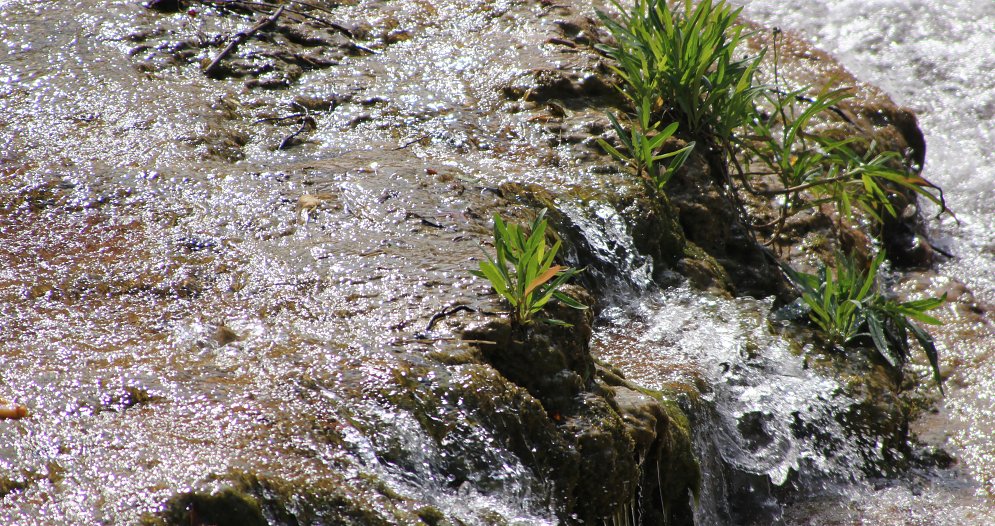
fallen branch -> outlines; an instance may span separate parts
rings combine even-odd
[[[264,18],[247,30],[241,31],[235,34],[230,42],[212,61],[204,70],[204,73],[209,76],[214,77],[220,62],[234,51],[241,43],[249,38],[259,31],[276,22],[286,7],[281,6],[271,15]]]

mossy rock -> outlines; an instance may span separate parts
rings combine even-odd
[[[409,511],[400,506],[400,496],[378,494],[375,483],[351,480],[347,483],[340,479],[292,481],[237,471],[209,477],[210,484],[221,488],[212,490],[197,490],[180,493],[167,500],[160,513],[144,515],[140,523],[144,526],[264,526],[270,524],[325,524],[367,526],[390,526],[398,524],[425,524],[417,511]]]
[[[618,372],[606,367],[599,366],[598,377],[613,394],[613,399],[624,422],[629,436],[633,439],[637,458],[641,459],[639,470],[639,493],[632,503],[645,524],[693,525],[693,512],[689,506],[690,497],[697,499],[701,484],[701,469],[693,450],[690,421],[674,400],[663,392],[646,389],[625,380]]]
[[[170,499],[159,517],[147,517],[141,522],[145,526],[205,524],[220,526],[264,526],[268,524],[263,514],[259,501],[252,495],[230,488],[226,488],[217,493],[185,493]]]
[[[581,523],[588,524],[608,516],[621,506],[631,501],[639,483],[638,451],[621,416],[605,397],[590,393],[580,398],[572,413],[564,416],[563,432],[572,439],[579,454],[580,476],[574,491],[575,499],[574,513]]]
[[[566,522],[591,523],[608,518],[635,501],[646,516],[676,524],[690,524],[689,495],[697,493],[700,475],[691,445],[688,420],[676,405],[661,394],[647,391],[626,382],[615,375],[610,383],[605,381],[605,373],[596,367],[588,347],[590,335],[590,313],[586,311],[556,312],[576,325],[571,329],[541,326],[514,327],[507,320],[497,319],[465,331],[463,337],[470,340],[496,342],[492,344],[480,344],[482,355],[503,376],[523,387],[543,405],[547,422],[556,422],[562,440],[547,443],[552,449],[533,450],[534,459],[568,459],[572,470],[566,470],[564,465],[547,465],[542,468],[558,489],[560,509]],[[519,419],[529,414],[524,412],[515,416]],[[645,499],[636,495],[654,496]],[[525,429],[534,434],[536,429]]]
[[[743,223],[740,212],[741,207],[736,198],[723,188],[726,168],[723,153],[696,149],[682,168],[671,179],[665,188],[683,233],[689,244],[693,243],[722,267],[732,287],[730,292],[738,296],[766,297],[772,295],[783,296],[786,292],[786,284],[779,269],[765,248],[759,244],[748,226]],[[693,272],[692,276],[701,276],[702,265],[691,264],[697,259],[693,253],[681,268]]]
[[[526,389],[541,402],[548,412],[564,412],[575,404],[575,399],[591,382],[595,369],[589,346],[592,333],[593,314],[591,309],[578,310],[559,305],[550,305],[545,315],[564,321],[571,326],[546,325],[538,321],[525,325],[514,325],[506,318],[493,319],[484,324],[469,328],[461,335],[464,339],[476,341],[490,341],[494,344],[478,344],[485,360],[512,382]],[[568,287],[563,290],[582,303],[592,304],[593,300],[584,290],[577,287]]]
[[[687,277],[692,286],[701,290],[706,290],[721,295],[731,295],[734,287],[726,270],[710,255],[693,242],[687,242],[685,247],[684,256],[679,262],[677,268],[682,274]]]

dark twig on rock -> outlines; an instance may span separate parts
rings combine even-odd
[[[426,338],[408,339],[399,339],[394,342],[399,344],[410,343],[431,344],[437,342],[445,342],[449,341],[454,342],[461,342],[470,344],[491,345],[497,345],[498,342],[487,340],[464,339],[457,337]]]
[[[201,0],[202,2],[225,7],[232,7],[247,10],[253,12],[261,12],[263,8],[274,8],[278,6],[271,3],[246,0]],[[310,20],[335,30],[345,35],[351,39],[355,38],[353,32],[340,24],[297,10],[280,6],[285,8],[284,12],[297,16],[303,19]],[[332,14],[332,11],[320,6],[300,1],[290,0],[290,2],[316,10]]]
[[[289,120],[300,119],[306,117],[306,113],[295,113],[290,115],[279,117],[263,117],[253,121],[253,124],[259,124],[265,122],[280,122]]]
[[[230,54],[243,42],[259,31],[276,22],[285,9],[282,5],[271,15],[264,18],[250,28],[235,34],[232,38],[231,42],[226,46],[204,70],[205,74],[212,77],[216,76],[219,64],[226,57]]]
[[[445,228],[443,225],[429,219],[419,214],[412,212],[406,212],[405,219],[415,218],[420,220],[421,224],[435,228],[441,229]]]
[[[477,312],[472,308],[465,305],[457,305],[452,307],[446,307],[441,311],[432,316],[424,331],[416,336],[423,340],[424,335],[431,331],[437,321],[462,311],[471,312]]]
[[[395,151],[405,149],[417,143],[421,143],[427,139],[429,139],[432,137],[429,135],[424,135],[409,141],[398,147],[394,148]]]
[[[296,103],[291,103],[295,106],[302,110],[304,112],[296,114],[300,119],[300,127],[295,131],[283,139],[277,149],[282,150],[289,148],[295,144],[294,139],[310,127],[312,128],[316,126],[315,120],[310,116],[310,111],[305,107]]]

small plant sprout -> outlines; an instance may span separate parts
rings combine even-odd
[[[584,305],[558,290],[569,280],[583,270],[554,264],[555,257],[561,245],[558,239],[552,247],[547,247],[545,238],[547,223],[545,217],[546,209],[542,209],[531,224],[527,235],[521,226],[514,224],[506,224],[499,215],[495,214],[493,235],[496,255],[492,258],[485,252],[486,261],[481,261],[479,270],[470,270],[471,274],[488,280],[496,292],[510,304],[512,321],[515,325],[527,325],[553,298],[574,309],[587,309]],[[546,318],[544,322],[557,325],[570,325],[558,320]]]
[[[837,254],[835,272],[830,272],[823,264],[815,275],[796,271],[787,265],[782,265],[785,272],[801,293],[801,297],[792,305],[782,310],[782,313],[807,313],[809,320],[827,335],[830,345],[843,346],[853,343],[860,338],[870,338],[877,352],[893,370],[900,372],[909,355],[909,332],[913,335],[924,351],[932,369],[933,376],[941,392],[943,391],[938,362],[938,353],[933,337],[918,322],[939,326],[940,321],[925,313],[942,305],[946,300],[946,296],[899,303],[880,294],[876,286],[877,273],[885,258],[883,250],[875,258],[867,271],[859,270],[851,258]]]

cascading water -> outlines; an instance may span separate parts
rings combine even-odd
[[[948,294],[959,298],[965,283],[979,305],[977,309],[951,308],[941,316],[946,325],[935,330],[941,345],[941,360],[948,365],[950,380],[938,414],[925,417],[912,428],[929,444],[949,449],[960,461],[956,470],[918,475],[904,484],[889,484],[883,488],[851,487],[843,505],[827,507],[814,521],[848,521],[881,524],[992,524],[995,493],[995,443],[990,432],[995,426],[991,394],[995,389],[989,369],[995,358],[991,306],[995,298],[995,135],[995,78],[990,73],[995,66],[995,3],[983,0],[962,0],[954,2],[851,0],[824,2],[783,2],[749,0],[743,14],[768,25],[796,31],[835,56],[860,79],[881,86],[895,101],[916,111],[928,145],[924,176],[945,189],[947,203],[959,217],[959,223],[949,216],[931,223],[933,242],[956,256],[940,264],[936,273],[911,274],[897,289],[909,294]]]
[[[868,464],[887,463],[887,446],[847,429],[840,412],[857,401],[846,396],[840,383],[804,366],[804,350],[794,349],[770,332],[769,304],[753,300],[728,300],[672,290],[606,310],[606,328],[596,337],[603,357],[646,386],[660,386],[698,374],[707,382],[706,397],[714,410],[697,412],[712,418],[697,421],[697,447],[704,463],[705,482],[695,521],[701,524],[747,523],[772,519],[789,524],[853,523],[898,524],[992,524],[994,466],[992,437],[985,431],[995,428],[990,394],[995,388],[987,371],[995,356],[990,305],[995,297],[995,170],[995,127],[995,81],[989,73],[995,65],[995,3],[972,0],[940,5],[929,2],[774,2],[748,1],[745,16],[766,24],[796,30],[839,58],[862,80],[874,83],[917,113],[929,146],[924,176],[944,188],[948,204],[961,221],[945,216],[931,225],[934,243],[957,256],[941,263],[937,273],[911,273],[896,289],[902,293],[960,296],[964,282],[979,304],[976,308],[952,307],[942,316],[946,325],[935,330],[951,377],[938,415],[927,415],[912,428],[928,446],[951,449],[962,463],[957,469],[914,471],[897,480],[871,482],[865,473]],[[786,483],[808,496],[808,504],[777,502],[778,485]],[[798,433],[805,428],[820,430],[815,434]]]
[[[186,489],[220,488],[234,469],[297,483],[302,495],[321,485],[345,488],[387,516],[443,515],[472,523],[553,524],[549,487],[524,465],[543,443],[525,441],[519,410],[543,411],[471,356],[448,355],[444,366],[425,357],[447,350],[445,342],[410,341],[433,314],[454,303],[487,307],[493,296],[465,273],[490,213],[506,205],[494,197],[503,182],[538,183],[551,190],[606,185],[596,143],[604,113],[559,99],[607,93],[578,44],[559,37],[588,39],[590,3],[440,1],[334,2],[336,22],[355,21],[354,36],[381,48],[348,47],[334,30],[316,40],[287,29],[301,50],[297,83],[257,66],[268,86],[205,77],[197,61],[215,56],[225,38],[256,20],[203,7],[162,15],[131,0],[81,0],[40,6],[26,0],[0,1],[0,110],[0,236],[0,316],[0,396],[30,406],[31,418],[0,424],[0,523],[130,524]],[[697,415],[695,438],[706,476],[696,517],[699,524],[722,524],[752,516],[792,516],[779,508],[777,483],[795,485],[828,503],[799,511],[835,522],[988,524],[992,514],[970,492],[993,489],[992,429],[991,330],[956,318],[939,332],[945,362],[958,362],[942,412],[923,428],[960,456],[973,479],[946,470],[874,491],[860,468],[889,456],[885,444],[854,442],[840,409],[857,402],[833,379],[806,365],[807,349],[793,348],[763,300],[714,298],[680,286],[657,291],[649,256],[639,255],[619,211],[602,202],[562,200],[557,206],[587,245],[578,248],[602,263],[593,279],[619,280],[594,339],[595,351],[648,388],[694,382],[703,398],[683,400]],[[922,282],[943,288],[959,278],[985,303],[995,300],[992,272],[992,112],[992,4],[948,7],[870,0],[823,8],[816,23],[795,13],[809,7],[754,1],[754,15],[802,29],[920,113],[930,146],[927,176],[944,186],[964,225],[943,220],[936,241],[960,255]],[[275,125],[306,103],[316,128],[291,150],[276,148],[293,128]],[[933,507],[902,515],[919,493],[931,497]],[[917,73],[917,83],[893,84],[893,67]],[[470,407],[475,390],[494,387],[476,401],[502,400],[495,406]],[[874,9],[889,9],[888,28]],[[330,55],[308,54],[315,45]]]

